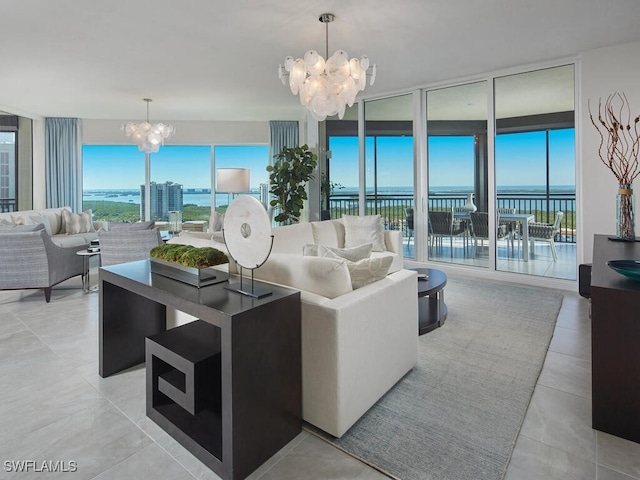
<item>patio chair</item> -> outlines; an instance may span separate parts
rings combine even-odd
[[[453,237],[465,234],[466,230],[464,224],[453,219],[453,210],[449,210],[447,211],[433,211],[428,212],[429,244],[430,254],[433,250],[434,244],[437,246],[438,242],[442,248],[442,238],[446,236],[450,238],[450,253],[453,258]]]
[[[405,208],[405,221],[406,235],[408,238],[407,245],[409,245],[413,236],[414,226],[414,208]]]
[[[506,228],[507,234],[507,239],[511,246],[511,253],[513,256],[514,250],[514,241],[517,234],[518,238],[518,242],[520,242],[522,237],[520,230],[521,226],[515,222],[510,220],[501,220],[500,218],[501,214],[516,214],[516,208],[496,208],[497,220],[497,225],[502,225]],[[518,251],[520,251],[520,247],[519,245]]]
[[[552,255],[555,263],[557,260],[557,254],[555,246],[555,237],[558,232],[559,234],[561,221],[564,215],[562,211],[557,211],[555,217],[554,223],[550,224],[535,222],[529,223],[528,228],[530,247],[533,256],[535,253],[535,242],[538,241],[546,242],[550,244]]]
[[[473,249],[474,257],[477,257],[478,243],[479,239],[482,245],[485,239],[488,241],[489,237],[489,214],[486,212],[470,212],[471,234],[473,241]],[[498,224],[496,230],[496,236],[498,240],[503,239],[508,237],[507,226]]]

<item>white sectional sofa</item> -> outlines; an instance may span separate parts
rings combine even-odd
[[[335,437],[340,437],[381,397],[417,363],[418,330],[417,281],[415,272],[403,269],[401,231],[384,231],[384,251],[371,252],[372,258],[392,257],[388,275],[376,281],[354,289],[350,272],[346,260],[302,255],[306,245],[322,245],[334,248],[345,248],[345,224],[341,219],[298,224],[273,229],[274,241],[272,253],[266,263],[254,271],[256,279],[293,287],[301,291],[302,317],[303,419]],[[191,234],[186,232],[169,242],[215,247],[224,250],[224,245],[211,238],[212,234]]]

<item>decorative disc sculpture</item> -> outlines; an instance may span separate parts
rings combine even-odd
[[[240,286],[230,285],[224,288],[255,298],[261,298],[269,295],[273,292],[256,288],[254,284],[254,270],[264,264],[270,255],[273,243],[273,238],[270,219],[263,205],[254,197],[247,195],[241,195],[232,200],[226,211],[222,230],[224,239],[229,255],[240,267]],[[251,269],[251,287],[246,289],[243,286],[242,268]]]

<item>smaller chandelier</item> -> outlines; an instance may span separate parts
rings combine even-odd
[[[176,131],[172,125],[166,125],[162,123],[154,124],[149,123],[149,104],[153,99],[146,98],[142,100],[147,103],[147,114],[146,121],[141,123],[136,123],[128,122],[120,127],[129,138],[130,136],[140,151],[147,153],[153,153],[158,152],[160,146],[164,144],[164,140],[170,137]]]
[[[342,120],[347,105],[351,108],[358,92],[365,89],[370,62],[367,56],[349,59],[347,53],[343,50],[338,50],[329,58],[328,53],[328,24],[335,19],[335,15],[326,12],[319,17],[319,21],[325,24],[326,60],[314,50],[307,51],[303,58],[294,59],[290,56],[286,57],[284,67],[279,65],[278,73],[282,83],[286,85],[287,76],[292,94],[300,96],[301,104],[305,106],[316,120],[322,121],[328,116],[338,115]],[[370,85],[374,85],[376,74],[376,65],[373,65],[370,77]]]

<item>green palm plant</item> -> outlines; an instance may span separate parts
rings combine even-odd
[[[307,182],[313,178],[313,173],[317,165],[317,155],[310,151],[306,144],[298,147],[284,147],[278,154],[274,155],[275,160],[274,164],[267,167],[270,181],[270,192],[275,198],[269,203],[273,207],[278,208],[278,213],[275,217],[275,221],[286,225],[299,222],[300,217],[307,195],[305,187]]]

